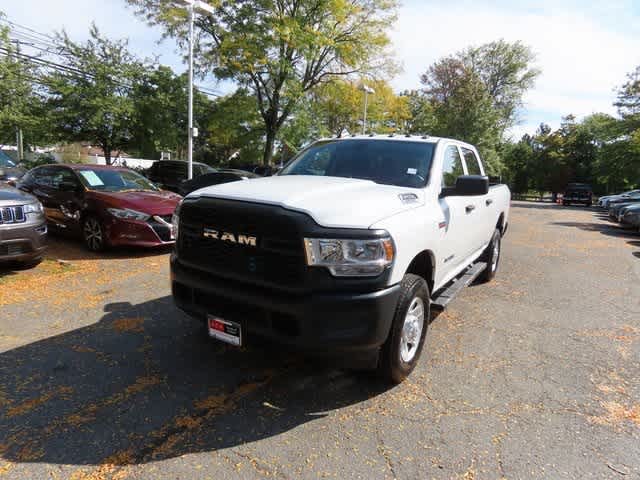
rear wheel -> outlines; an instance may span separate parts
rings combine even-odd
[[[488,265],[483,272],[478,278],[480,283],[485,283],[491,281],[495,276],[497,272],[499,264],[501,252],[501,241],[502,235],[500,230],[496,228],[490,242],[481,259]]]
[[[83,227],[83,237],[86,247],[90,250],[96,252],[102,251],[105,249],[106,245],[105,233],[102,224],[98,218],[94,216],[89,216],[84,220]]]
[[[424,278],[411,274],[406,274],[401,284],[401,291],[393,321],[389,335],[382,348],[378,366],[378,372],[382,378],[391,383],[401,383],[413,370],[417,364],[421,354],[430,318],[430,299],[429,288]]]

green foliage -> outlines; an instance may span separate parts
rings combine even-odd
[[[421,77],[423,91],[409,93],[411,111],[413,115],[411,130],[415,132],[427,132],[434,135],[458,138],[477,145],[490,173],[496,175],[503,173],[503,165],[499,156],[505,130],[515,122],[524,92],[531,87],[539,71],[530,66],[534,58],[529,48],[519,42],[511,43],[501,40],[476,47],[472,47],[456,54],[436,61]]]
[[[270,163],[276,136],[305,94],[324,82],[336,77],[366,72],[380,72],[391,65],[385,48],[389,42],[386,32],[395,19],[396,0],[237,0],[233,2],[220,1],[210,2],[215,14],[198,18],[198,64],[202,70],[212,71],[217,77],[231,79],[254,93],[264,126],[265,140],[263,162]],[[184,39],[186,34],[186,12],[169,2],[153,0],[126,0],[151,22],[163,25],[167,34]]]
[[[631,133],[626,130],[626,119],[618,119],[606,114],[596,113],[576,123],[574,116],[566,116],[559,129],[555,131],[543,124],[534,137],[526,135],[517,143],[508,145],[504,148],[503,156],[507,174],[506,178],[515,193],[522,193],[532,189],[540,192],[549,191],[556,193],[563,192],[568,182],[582,182],[591,184],[598,194],[614,192],[640,185],[640,136],[637,131]]]
[[[132,93],[134,84],[140,79],[144,69],[143,63],[128,52],[126,41],[113,41],[101,36],[96,26],[92,24],[89,40],[83,44],[74,42],[64,32],[58,36],[57,40],[63,53],[65,72],[55,71],[49,75],[46,82],[49,87],[49,106],[53,125],[60,140],[69,141],[87,140],[97,143],[104,151],[106,162],[110,163],[112,150],[123,150],[129,146],[133,137],[133,128],[136,118],[135,104]]]
[[[0,143],[14,142],[17,128],[23,130],[25,143],[34,144],[45,139],[43,132],[44,125],[42,99],[33,80],[36,73],[35,67],[26,62],[20,57],[17,46],[10,40],[8,28],[0,27],[0,133]],[[0,11],[0,19],[4,16]]]
[[[160,158],[160,152],[165,151],[173,152],[177,158],[186,158],[188,122],[188,74],[177,75],[167,66],[157,66],[153,68],[146,68],[135,82],[131,94],[133,100],[134,120],[131,132],[130,150],[135,151],[140,157],[154,159]],[[202,130],[206,130],[212,104],[207,96],[194,89],[194,126]],[[204,147],[203,136],[195,138],[194,147],[195,152]]]
[[[201,138],[204,143],[197,158],[208,163],[220,166],[254,164],[259,157],[262,146],[263,128],[253,95],[246,90],[241,88],[229,95],[217,99],[209,104],[209,109],[202,125],[204,131],[201,134]]]
[[[309,99],[317,132],[321,135],[340,135],[346,132],[359,134],[362,130],[364,99],[363,85],[374,89],[374,94],[368,95],[367,122],[367,132],[388,133],[406,131],[411,117],[411,111],[409,105],[409,98],[394,93],[389,83],[383,80],[361,81],[353,81],[337,79],[318,86],[311,94]]]

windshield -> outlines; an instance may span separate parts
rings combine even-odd
[[[161,190],[144,177],[136,172],[129,170],[89,169],[82,169],[77,172],[81,180],[86,187],[92,190],[115,192],[127,191],[144,190],[158,191]]]
[[[416,188],[423,187],[426,183],[435,147],[434,143],[391,140],[348,139],[318,142],[305,150],[288,164],[278,175],[305,175],[328,176],[369,180],[382,184]]]
[[[0,152],[0,167],[8,168],[12,168],[16,166],[16,165],[7,154],[1,151]]]

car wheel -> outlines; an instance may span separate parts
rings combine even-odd
[[[487,266],[480,276],[478,278],[479,283],[485,283],[491,281],[495,276],[497,272],[501,254],[501,241],[502,235],[499,229],[496,228],[490,242],[481,258],[482,261],[486,262]]]
[[[570,204],[566,201],[562,201],[562,205],[564,206],[568,206]]]
[[[417,364],[421,354],[430,318],[430,299],[429,288],[425,280],[417,275],[406,274],[401,283],[401,290],[389,336],[382,347],[378,365],[378,373],[384,380],[394,384],[401,383],[413,370]]]
[[[104,229],[99,219],[94,216],[88,216],[83,223],[83,237],[87,248],[91,251],[97,252],[102,251],[106,248],[106,241]]]

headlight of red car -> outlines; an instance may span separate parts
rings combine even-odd
[[[149,219],[150,215],[135,210],[129,209],[108,208],[107,210],[109,213],[117,218],[131,220],[145,221]]]

